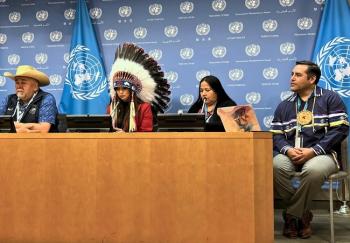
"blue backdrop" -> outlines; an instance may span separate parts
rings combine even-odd
[[[253,105],[264,130],[268,130],[275,107],[289,92],[289,80],[291,69],[296,60],[311,58],[323,6],[323,0],[216,0],[212,1],[204,0],[181,1],[177,0],[139,1],[115,0],[89,0],[87,4],[97,36],[107,72],[109,73],[117,46],[124,42],[134,42],[141,46],[159,62],[171,84],[172,94],[170,107],[167,112],[176,112],[180,109],[186,111],[198,95],[198,81],[207,74],[218,76],[229,94],[237,103],[244,104],[249,103]],[[76,1],[52,0],[0,0],[0,72],[10,71],[15,72],[16,65],[31,64],[49,75],[51,84],[44,89],[55,95],[58,104],[61,98],[68,59],[76,7]],[[0,98],[14,91],[13,81],[0,77]]]

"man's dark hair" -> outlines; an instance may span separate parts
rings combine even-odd
[[[319,81],[321,75],[321,71],[318,65],[310,61],[302,60],[304,61],[298,61],[297,60],[296,65],[307,65],[308,67],[306,73],[307,71],[307,77],[310,78],[313,76],[317,77],[316,78],[315,82],[316,86]]]

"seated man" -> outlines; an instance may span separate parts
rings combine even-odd
[[[333,158],[332,154],[336,155],[336,151],[340,152],[340,145],[343,139],[347,138],[349,127],[348,118],[345,105],[337,93],[318,87],[317,84],[321,75],[321,71],[317,65],[308,61],[297,62],[291,73],[290,87],[294,94],[280,103],[276,109],[271,126],[271,130],[273,133],[273,147],[274,157],[273,161],[274,173],[274,190],[276,195],[282,198],[286,205],[286,209],[283,213],[285,224],[283,230],[283,235],[289,238],[295,238],[298,236],[302,238],[307,238],[311,236],[311,230],[310,223],[313,216],[310,210],[310,204],[315,195],[319,192],[321,186],[329,175],[339,169],[338,161]],[[291,180],[295,171],[301,171],[300,182],[300,186],[296,189],[293,188]]]
[[[57,110],[56,102],[54,96],[40,89],[41,86],[45,86],[50,83],[47,75],[28,65],[17,66],[16,75],[6,71],[3,76],[7,77],[15,81],[15,85],[16,93],[8,96],[0,103],[0,115],[10,115],[14,117],[16,130],[18,132],[46,132],[53,131],[56,124]]]

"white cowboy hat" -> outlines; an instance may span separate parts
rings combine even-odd
[[[50,84],[50,82],[48,76],[42,72],[38,71],[37,69],[32,66],[26,65],[19,65],[16,70],[16,74],[13,74],[9,72],[4,72],[3,76],[7,77],[15,81],[16,77],[29,77],[34,79],[38,81],[40,87],[41,86],[45,86]]]

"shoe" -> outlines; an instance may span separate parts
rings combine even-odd
[[[305,239],[310,238],[312,234],[311,226],[311,222],[313,218],[313,213],[312,215],[311,211],[306,211],[302,216],[302,218],[298,220],[298,235],[300,238]]]
[[[297,238],[298,234],[297,225],[297,219],[295,216],[288,214],[284,212],[283,215],[283,219],[284,217],[285,223],[283,229],[283,235],[288,238],[294,239]]]

